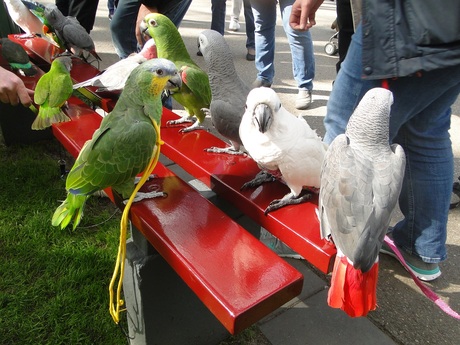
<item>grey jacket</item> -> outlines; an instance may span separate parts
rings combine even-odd
[[[363,52],[363,78],[372,79],[379,79],[408,76],[416,73],[460,64],[460,0],[363,0],[362,6]]]

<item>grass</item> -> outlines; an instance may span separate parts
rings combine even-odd
[[[58,229],[51,225],[52,214],[65,196],[65,179],[61,178],[58,161],[65,157],[68,169],[73,161],[55,139],[30,145],[5,147],[0,136],[0,334],[0,345],[13,344],[17,345],[44,344],[54,345],[65,344],[95,344],[104,345],[127,344],[126,338],[112,319],[108,311],[109,300],[108,285],[113,271],[118,245],[120,213],[108,199],[93,197],[88,200],[82,222],[75,231]],[[260,345],[270,344],[254,325],[237,336],[230,337],[219,345]]]
[[[120,212],[107,200],[94,197],[89,199],[81,227],[74,232],[53,227],[50,222],[53,212],[65,196],[65,180],[60,178],[58,159],[64,153],[57,142],[49,141],[28,146],[0,147],[0,326],[0,344],[126,344],[125,338],[108,313],[108,286],[117,252]],[[93,227],[88,226],[92,224],[100,224]]]

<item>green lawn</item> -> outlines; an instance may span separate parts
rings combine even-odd
[[[69,170],[73,162],[57,141],[51,140],[31,145],[5,147],[0,134],[0,344],[29,345],[46,344],[53,345],[96,344],[101,345],[126,344],[127,340],[118,326],[113,322],[108,310],[109,303],[108,286],[113,270],[117,253],[121,212],[106,198],[91,197],[87,202],[83,219],[76,231],[55,229],[51,224],[51,217],[56,208],[65,197],[65,180],[61,178],[58,160],[65,158]],[[269,344],[256,327],[252,327],[239,335],[228,339],[220,345],[240,344],[251,345]]]
[[[51,216],[61,200],[65,197],[65,180],[61,179],[58,161],[65,153],[57,142],[52,141],[26,146],[5,147],[2,140],[0,147],[0,344],[126,344],[126,340],[119,328],[112,320],[108,310],[108,286],[114,266],[117,251],[120,213],[108,200],[95,197],[89,199],[82,224],[76,231],[62,230],[51,225]],[[72,159],[67,158],[69,168]]]

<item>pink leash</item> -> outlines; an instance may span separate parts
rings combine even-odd
[[[398,258],[401,263],[411,275],[414,281],[417,285],[422,291],[425,295],[428,298],[432,301],[444,312],[453,318],[460,319],[460,315],[456,311],[452,310],[450,306],[444,301],[434,292],[431,289],[421,282],[419,278],[410,270],[398,248],[397,248],[392,239],[387,236],[386,235],[384,240],[387,245],[391,248]]]

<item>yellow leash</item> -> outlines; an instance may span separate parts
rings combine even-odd
[[[117,259],[112,277],[109,286],[110,301],[109,310],[112,317],[115,323],[118,324],[120,320],[120,312],[125,311],[127,308],[121,309],[124,304],[124,300],[121,297],[121,293],[124,274],[124,270],[126,254],[126,242],[128,223],[129,219],[128,217],[130,208],[137,193],[146,181],[155,167],[159,159],[160,151],[160,147],[163,143],[160,137],[160,129],[155,120],[151,119],[151,120],[156,132],[157,138],[156,144],[150,160],[139,182],[136,186],[125,207],[122,216],[120,226],[120,238]],[[114,300],[115,296],[114,287],[118,276],[118,283],[116,291],[116,300]]]

